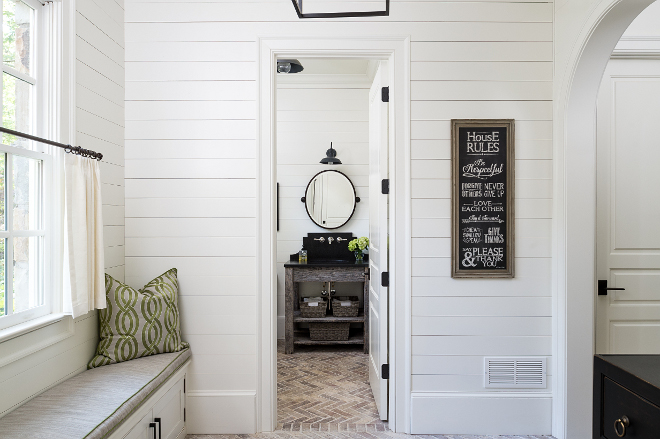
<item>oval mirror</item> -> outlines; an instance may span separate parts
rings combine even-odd
[[[310,181],[307,186],[304,200],[307,212],[311,220],[319,226],[326,229],[336,229],[346,224],[350,219],[354,213],[356,204],[359,200],[356,196],[354,185],[348,177],[339,171],[333,170],[327,170],[316,174]]]

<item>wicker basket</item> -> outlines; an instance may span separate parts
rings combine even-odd
[[[310,323],[310,339],[314,341],[344,341],[348,340],[349,336],[350,323],[339,322]]]
[[[327,299],[323,298],[322,299],[317,306],[309,306],[310,302],[306,302],[300,299],[299,303],[299,307],[301,312],[301,316],[307,318],[312,318],[325,317],[327,312],[328,304]]]
[[[359,300],[357,296],[340,296],[332,298],[332,308],[333,316],[338,317],[354,317],[358,316]],[[349,306],[342,306],[340,302],[344,302],[349,300],[352,304]]]

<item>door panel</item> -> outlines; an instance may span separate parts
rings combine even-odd
[[[150,410],[131,430],[123,439],[154,439],[154,429],[149,427],[149,424],[153,422],[153,411]]]
[[[184,383],[184,378],[181,378],[155,405],[153,411],[154,418],[160,418],[161,422],[162,436],[158,439],[175,439],[184,427],[184,410],[185,404]]]
[[[608,287],[625,288],[619,291],[609,291],[607,296],[597,296],[596,337],[596,353],[609,354],[660,354],[660,247],[660,233],[657,228],[660,215],[660,198],[657,191],[660,186],[660,141],[656,134],[660,113],[660,60],[643,61],[619,59],[610,60],[601,84],[598,101],[597,164],[598,186],[597,205],[597,267],[598,279],[607,279]]]
[[[388,104],[381,101],[381,88],[387,85],[387,70],[385,62],[381,62],[370,90],[369,123],[370,132],[369,141],[369,262],[370,266],[369,299],[369,379],[381,420],[387,420],[388,410],[388,380],[381,378],[381,366],[388,363],[388,289],[381,286],[381,273],[388,271],[388,196],[381,193],[381,180],[388,178]]]

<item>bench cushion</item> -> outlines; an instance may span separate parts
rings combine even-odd
[[[179,352],[155,355],[116,364],[96,368],[83,372],[48,390],[0,419],[0,438],[13,438],[47,439],[106,438],[174,373],[187,361],[191,354],[189,348]]]

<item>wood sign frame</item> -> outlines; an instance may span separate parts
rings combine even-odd
[[[453,119],[452,124],[452,278],[514,278],[515,222],[515,121],[511,119]]]

